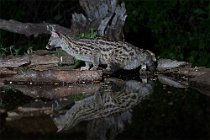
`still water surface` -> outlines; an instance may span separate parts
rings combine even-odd
[[[72,94],[63,93],[62,97],[57,95],[62,93],[49,93],[47,92],[58,91],[68,92],[68,90],[57,87],[57,90],[52,90],[54,87],[45,92],[40,88],[47,89],[47,87],[39,87],[39,90],[34,90],[34,87],[28,85],[27,88],[15,85],[1,89],[1,124],[0,129],[1,139],[87,139],[91,140],[98,139],[147,139],[210,139],[210,97],[199,92],[191,88],[175,88],[171,86],[161,84],[158,80],[150,79],[146,79],[135,78],[135,80],[127,80],[113,79],[109,78],[103,83],[92,84],[84,88],[87,90],[81,93],[78,88],[78,94]]]

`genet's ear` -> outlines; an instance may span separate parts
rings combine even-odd
[[[47,27],[47,31],[52,31],[50,29],[50,25],[45,26]]]
[[[55,32],[55,27],[54,29],[55,25],[47,25],[47,30],[51,32]]]
[[[51,35],[54,37],[60,37],[59,33],[57,32],[53,32],[55,31],[51,32]]]
[[[148,50],[146,50],[152,58],[152,59],[155,63],[157,60],[154,53]]]
[[[55,37],[59,37],[59,33],[56,32],[54,27],[56,26],[54,25],[47,25],[47,30],[50,31],[52,36]]]
[[[59,37],[59,33],[55,32],[56,31],[51,31],[51,35],[54,37]]]

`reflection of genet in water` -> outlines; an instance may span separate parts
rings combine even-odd
[[[132,114],[131,110],[127,110],[127,111],[122,112],[115,115],[112,115],[108,117],[98,119],[94,119],[88,122],[87,131],[87,139],[92,140],[96,139],[97,140],[113,139],[120,133],[124,130],[125,124],[131,124]]]
[[[106,129],[111,129],[110,132],[112,136],[121,132],[122,132],[125,122],[131,122],[131,118],[132,114],[131,115],[130,109],[139,103],[140,101],[153,92],[153,85],[150,80],[149,83],[143,83],[133,80],[123,82],[111,82],[110,87],[107,87],[111,90],[101,90],[94,95],[86,98],[75,103],[69,110],[65,112],[65,114],[58,117],[53,118],[54,122],[56,125],[59,131],[69,129],[73,127],[82,121],[89,120],[92,125],[88,125],[90,129],[87,130],[92,131],[88,133],[90,137],[93,137],[93,134],[96,135],[95,131],[109,131]],[[104,126],[99,129],[98,124],[96,129],[94,126],[99,123]],[[115,88],[119,86],[121,88]],[[99,130],[103,128],[105,130]],[[106,127],[105,124],[106,121]]]

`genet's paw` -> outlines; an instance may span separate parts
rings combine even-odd
[[[93,67],[91,68],[89,69],[91,70],[97,70],[97,67]]]
[[[81,71],[88,70],[90,69],[87,67],[81,67],[80,69]]]
[[[140,75],[147,75],[151,73],[152,72],[145,70],[147,69],[140,69],[139,72]]]

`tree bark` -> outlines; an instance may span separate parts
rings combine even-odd
[[[83,9],[84,10],[86,15],[82,14],[78,14],[76,13],[72,15],[72,21],[71,32],[74,33],[83,32],[87,32],[91,29],[95,29],[100,36],[105,36],[110,38],[114,40],[123,40],[124,36],[123,31],[124,24],[127,16],[126,11],[125,5],[124,3],[118,4],[118,0],[107,0],[103,1],[95,0],[79,0],[80,4]]]

